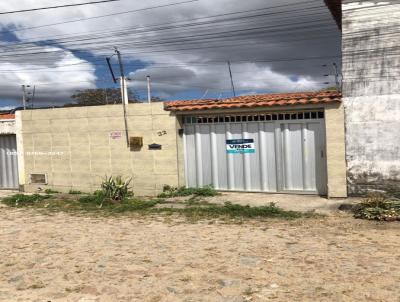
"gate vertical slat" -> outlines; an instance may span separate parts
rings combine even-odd
[[[309,156],[310,148],[309,150],[310,139],[308,131],[308,124],[302,124],[302,149],[303,157],[302,155],[303,172],[302,170],[303,178],[303,189],[306,190],[312,189],[311,186],[312,186],[310,182],[310,167]]]
[[[237,156],[237,154],[232,155],[234,156],[231,155],[233,159],[234,183],[235,183],[234,190],[242,191],[245,190],[244,175],[244,159],[242,155]],[[243,137],[243,133],[242,124],[237,123],[239,124],[233,124],[231,125],[232,137],[234,139],[242,139]]]
[[[212,176],[212,185],[213,185],[215,189],[220,189],[219,180],[218,158],[217,140],[216,125],[214,124],[212,125],[211,126],[211,152],[210,156],[211,156]]]
[[[259,123],[259,150],[258,154],[260,163],[260,176],[261,190],[265,192],[269,191],[270,189],[268,181],[268,172],[267,172],[269,167],[267,158],[268,154],[266,138],[265,123]]]
[[[216,148],[216,153],[218,169],[218,186],[220,190],[229,190],[228,181],[228,165],[227,161],[228,161],[227,155],[225,151],[226,147],[226,124],[216,124],[216,143],[217,141]]]
[[[18,162],[16,142],[16,135],[2,135],[0,138],[0,188],[5,189],[17,189],[19,185],[18,178]]]
[[[251,166],[250,160],[251,162],[250,154],[246,153],[245,155],[244,153],[242,157],[243,161],[243,179],[244,189],[247,191],[251,191],[252,185],[251,177],[250,164]],[[242,127],[242,138],[245,139],[249,139],[250,137],[248,129],[248,124],[243,122]]]
[[[188,125],[185,129],[185,156],[186,168],[185,172],[186,176],[186,182],[188,187],[196,187],[197,185],[196,159],[196,155],[195,132],[195,127],[192,125]]]
[[[228,169],[228,189],[230,190],[234,190],[235,188],[235,179],[234,172],[235,174],[234,165],[234,161],[233,154],[227,154],[225,151],[226,157],[227,155]],[[227,141],[233,139],[231,124],[226,124]]]
[[[3,137],[0,137],[0,187],[3,188],[4,188],[4,182],[6,175],[6,171],[5,160],[6,162],[5,153],[5,143]]]
[[[201,152],[202,150],[201,141],[201,137],[200,126],[196,124],[195,129],[195,156],[196,162],[195,160],[196,174],[196,183],[198,187],[202,187],[203,185],[203,179],[202,160],[202,156]]]

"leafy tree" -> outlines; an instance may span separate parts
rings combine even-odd
[[[122,102],[121,91],[119,88],[109,88],[103,89],[97,88],[99,89],[92,89],[80,90],[70,97],[76,102],[73,104],[68,104],[65,106],[78,105],[85,106],[102,105],[113,104],[117,104]],[[137,94],[133,90],[128,88],[128,93],[129,103],[136,103],[140,102]]]
[[[162,102],[165,101],[161,98],[156,96],[152,96],[151,101],[154,102]]]

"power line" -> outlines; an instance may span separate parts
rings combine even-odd
[[[119,15],[126,14],[143,11],[155,9],[159,8],[168,7],[184,4],[189,3],[200,1],[201,0],[187,0],[189,1],[178,2],[161,5],[150,7],[139,9],[132,10],[109,14],[90,17],[78,19],[67,21],[54,23],[31,27],[23,28],[21,28],[13,30],[1,31],[0,34],[3,33],[12,33],[20,31],[29,30],[33,29],[46,27],[59,25],[72,23],[102,18]]]
[[[83,6],[97,4],[112,2],[121,1],[119,0],[100,0],[102,1],[87,2],[83,3],[71,4],[60,5],[56,6],[52,6],[37,8],[28,9],[12,11],[4,12],[0,12],[0,15],[12,14],[21,13],[31,12],[36,11],[54,9],[65,8],[70,7]]]
[[[202,17],[186,19],[187,20],[180,20],[175,22],[171,22],[155,24],[151,24],[146,26],[124,27],[119,27],[118,31],[115,30],[111,31],[91,31],[82,33],[66,34],[56,35],[52,37],[69,36],[73,37],[80,36],[90,36],[96,33],[102,34],[107,33],[111,34],[120,32],[123,30],[142,29],[151,27],[175,24],[181,24],[183,22],[192,21],[190,22],[204,20],[223,17],[233,16],[246,13],[258,12],[266,10],[270,10],[272,8],[277,8],[275,7],[268,6],[270,7],[265,7],[254,9],[220,14]],[[297,8],[293,10],[276,12],[276,14],[289,13],[296,13],[303,10],[311,11],[319,8],[323,8],[326,6],[318,5],[319,6],[309,7],[302,9]],[[205,22],[222,22],[245,18],[248,16],[240,17],[232,17],[229,19],[216,20],[204,21]],[[17,30],[23,30],[34,29],[34,26],[29,28],[21,28]],[[46,36],[36,36],[35,39],[48,37]],[[0,31],[0,33],[9,33],[14,31]],[[291,5],[292,6],[302,5],[302,2]],[[295,17],[309,16],[313,16],[309,14],[305,15],[297,16]],[[265,16],[265,14],[260,14],[256,16]],[[26,41],[27,43],[31,42],[33,43],[36,41]],[[253,15],[248,17],[254,17]],[[20,44],[18,43],[12,43],[15,44]],[[54,40],[53,38],[50,40]]]

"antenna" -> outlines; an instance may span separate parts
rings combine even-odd
[[[207,95],[209,91],[209,89],[207,89],[201,99],[204,99]]]
[[[26,110],[26,97],[27,99],[26,94],[26,86],[24,85],[22,85],[22,93],[23,93],[22,97],[22,101],[24,110]]]
[[[229,72],[231,81],[233,96],[236,97],[235,85],[234,84],[232,72],[231,66],[231,62],[230,61],[226,62],[228,63]]]
[[[32,102],[31,107],[34,108],[34,104],[36,89],[36,85],[33,86],[33,91],[31,101]]]
[[[341,90],[339,78],[339,73],[337,64],[335,62],[333,63],[332,64],[334,68],[335,76],[335,81],[338,92],[339,91]]]
[[[148,96],[148,103],[151,103],[152,99],[151,92],[151,78],[148,74],[147,78],[147,82]]]

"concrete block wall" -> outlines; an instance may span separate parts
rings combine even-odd
[[[347,197],[346,165],[345,156],[345,138],[344,109],[342,104],[336,104],[334,105],[327,105],[325,108],[326,140],[327,160],[328,190],[328,197],[333,198],[342,198]]]
[[[133,179],[133,187],[135,194],[140,196],[155,195],[162,191],[163,185],[178,186],[181,172],[178,166],[178,153],[177,144],[180,139],[177,130],[178,125],[175,117],[164,111],[162,102],[152,104],[130,104],[127,108],[129,137],[144,137],[144,146],[139,150],[132,151],[127,146],[124,128],[123,110],[121,105],[37,110],[18,112],[17,119],[20,134],[18,139],[19,149],[24,155],[21,159],[25,171],[21,171],[20,180],[26,191],[35,191],[40,187],[44,189],[48,187],[63,192],[67,192],[72,189],[84,192],[91,192],[97,190],[105,176],[118,175]],[[48,177],[48,186],[29,184],[29,174],[46,173]],[[149,150],[148,145],[155,143],[162,145],[162,150]],[[111,133],[122,134],[120,138],[112,138]]]
[[[349,193],[355,195],[363,194],[372,190],[385,190],[394,186],[400,188],[400,80],[399,76],[400,62],[400,3],[396,1],[354,1],[344,0],[342,5],[343,15],[343,101],[345,106],[346,122],[346,137]]]

